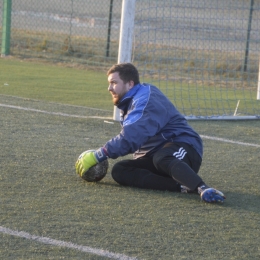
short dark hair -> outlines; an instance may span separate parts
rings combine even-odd
[[[119,73],[119,77],[123,80],[124,83],[126,83],[130,81],[133,81],[135,85],[140,83],[139,78],[139,73],[135,66],[133,64],[129,63],[119,63],[121,64],[116,64],[114,65],[108,70],[107,75],[108,76],[113,73],[117,72]]]

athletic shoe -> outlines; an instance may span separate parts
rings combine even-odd
[[[197,193],[197,191],[195,190],[193,191],[191,190],[187,187],[183,185],[180,185],[181,193]]]
[[[183,185],[180,186],[181,190],[181,193],[187,193],[191,190],[189,188]]]
[[[198,188],[198,190],[200,194],[201,200],[202,200],[209,203],[214,203],[218,202],[223,203],[225,198],[224,194],[220,191],[217,190],[213,188],[205,188],[205,186],[202,186]]]

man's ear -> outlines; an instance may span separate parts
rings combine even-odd
[[[134,81],[130,80],[132,81],[129,81],[129,89],[132,89],[133,88],[135,84],[134,85]]]

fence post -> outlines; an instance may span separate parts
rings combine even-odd
[[[123,0],[122,5],[121,19],[120,34],[119,44],[118,59],[118,63],[129,62],[131,61],[132,47],[132,43],[134,31],[135,8],[135,0]],[[120,112],[119,110],[115,105],[114,110],[113,119],[119,121],[120,119]]]
[[[252,18],[253,12],[254,0],[250,0],[250,9],[248,23],[247,35],[246,44],[245,54],[243,70],[245,73],[247,70],[247,66],[249,50],[250,36],[251,28]]]
[[[10,43],[11,25],[11,14],[12,0],[3,0],[3,13],[2,32],[2,44],[1,53],[1,57],[3,57],[10,54]]]
[[[259,58],[259,64],[258,71],[259,69],[258,76],[258,81],[257,96],[257,100],[259,100],[260,102],[260,55]]]
[[[109,57],[110,53],[110,44],[111,30],[112,20],[113,4],[113,0],[110,0],[109,15],[108,29],[107,38],[106,53],[106,57]]]

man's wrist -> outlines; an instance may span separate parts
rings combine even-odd
[[[108,156],[105,149],[102,147],[100,148],[94,152],[94,154],[98,162],[101,162],[107,159],[108,157]]]

